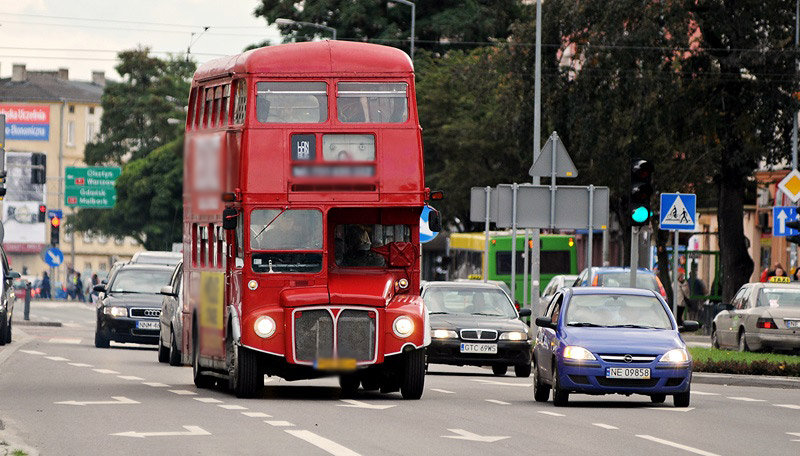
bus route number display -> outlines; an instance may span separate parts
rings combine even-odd
[[[292,161],[314,161],[315,159],[316,148],[315,141],[315,135],[311,134],[303,134],[299,135],[292,135]]]

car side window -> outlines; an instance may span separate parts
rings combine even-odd
[[[554,304],[552,306],[550,317],[551,323],[556,324],[558,323],[561,308],[563,299],[563,295],[559,294],[554,300]]]
[[[745,286],[738,291],[737,292],[732,299],[730,304],[735,308],[738,308],[739,302],[740,302],[745,290]]]
[[[746,309],[749,299],[751,293],[752,287],[745,286],[742,290],[742,293],[735,305],[735,309],[741,310]]]

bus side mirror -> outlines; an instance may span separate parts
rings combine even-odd
[[[437,210],[432,210],[429,214],[428,223],[429,229],[433,232],[440,232],[442,229],[441,215]]]
[[[239,214],[237,210],[233,208],[226,208],[223,210],[222,217],[223,221],[222,225],[224,230],[235,230],[237,226],[237,219]]]

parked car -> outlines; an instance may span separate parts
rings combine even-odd
[[[592,283],[590,284],[588,280],[588,269],[583,270],[573,284],[573,286],[580,287],[590,286],[611,287],[630,287],[630,267],[592,267]],[[636,283],[635,288],[651,290],[660,295],[666,299],[667,295],[665,290],[660,280],[654,272],[648,269],[642,268],[638,268],[636,276]]]
[[[652,403],[661,403],[671,394],[676,407],[688,407],[690,403],[690,385],[692,373],[692,359],[679,332],[698,330],[698,322],[687,321],[679,328],[665,301],[654,291],[626,288],[577,287],[560,289],[550,303],[545,315],[536,319],[538,328],[534,351],[534,399],[539,402],[547,402],[551,388],[555,406],[567,405],[570,394],[641,394],[650,396]]]
[[[734,296],[731,302],[726,304],[726,309],[719,312],[713,319],[711,333],[712,346],[716,348],[736,348],[741,351],[753,351],[765,349],[786,350],[800,350],[800,283],[749,283],[742,286]]]
[[[168,363],[173,366],[177,366],[182,364],[181,351],[180,352],[182,333],[183,288],[182,273],[182,262],[179,262],[175,269],[169,284],[162,287],[160,293],[163,295],[160,319],[159,346],[158,355],[159,362]]]
[[[157,344],[159,340],[161,302],[163,297],[160,293],[162,287],[168,284],[175,267],[151,264],[124,264],[114,271],[108,284],[95,285],[94,290],[100,293],[97,306],[97,321],[95,337],[95,346],[99,348],[109,348],[110,341],[152,344]]]
[[[0,345],[4,345],[12,341],[12,321],[14,306],[16,298],[13,286],[14,281],[20,279],[20,274],[10,270],[6,254],[1,244],[0,246],[0,263],[2,263],[2,287],[0,295]]]
[[[530,308],[517,311],[508,294],[496,285],[475,281],[471,282],[425,282],[421,294],[430,314],[431,342],[427,350],[427,363],[435,364],[491,366],[495,375],[505,375],[509,366],[513,366],[517,377],[529,377],[531,367],[531,340],[527,326],[519,318],[530,315]]]
[[[144,251],[135,253],[133,257],[131,258],[130,263],[137,264],[155,264],[173,266],[177,265],[183,258],[183,254],[178,252],[160,251]]]
[[[545,288],[540,299],[540,305],[539,310],[544,311],[547,305],[558,290],[563,287],[572,285],[578,279],[578,275],[562,275],[553,276]]]

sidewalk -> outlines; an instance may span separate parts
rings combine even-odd
[[[800,389],[800,378],[796,377],[788,377],[766,376],[750,375],[730,374],[699,372],[694,371],[692,375],[692,383],[709,384],[732,386],[764,387],[771,388]]]

